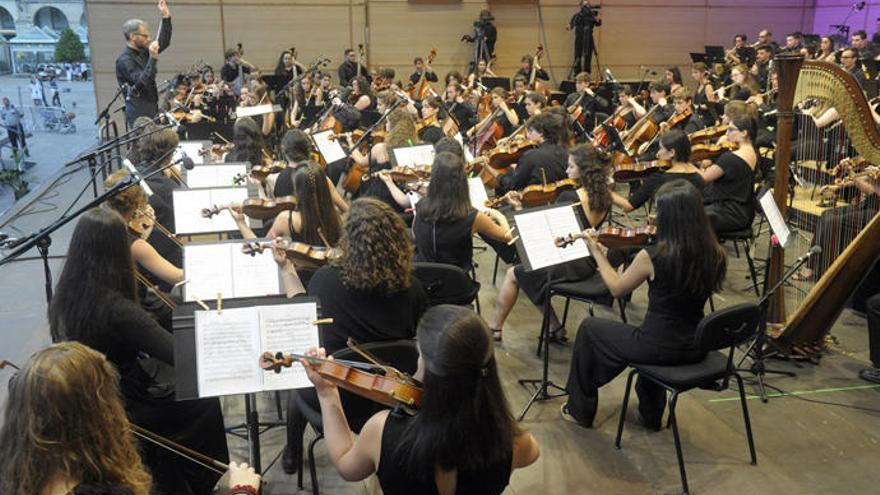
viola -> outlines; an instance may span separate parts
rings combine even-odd
[[[515,192],[520,196],[523,206],[539,206],[548,204],[556,200],[560,193],[565,190],[576,189],[579,184],[575,179],[566,178],[549,184],[531,185],[526,187],[520,191]],[[504,202],[512,192],[486,202],[485,206],[492,208],[496,207]]]
[[[304,264],[319,267],[324,265],[333,259],[338,258],[341,254],[338,248],[327,247],[323,246],[316,246],[299,242],[288,242],[279,248],[284,250],[285,257],[297,264]],[[242,245],[242,252],[253,256],[258,253],[262,253],[265,249],[273,249],[274,245],[270,242],[250,242]]]
[[[206,218],[210,218],[226,209],[234,209],[249,217],[262,220],[266,220],[274,218],[281,212],[295,209],[297,205],[297,199],[293,196],[284,196],[273,200],[257,199],[248,199],[239,204],[231,204],[219,206],[215,205],[210,208],[204,208],[201,212],[202,217]]]
[[[539,143],[537,141],[526,139],[515,139],[513,140],[508,140],[503,143],[496,146],[485,153],[490,167],[497,169],[505,169],[511,164],[517,162],[526,151],[538,147]]]
[[[667,123],[670,129],[673,128],[682,123],[692,116],[693,112],[691,108],[684,109],[684,111],[673,116],[667,121]]]
[[[729,124],[721,125],[710,127],[694,132],[688,135],[688,137],[692,145],[695,145],[702,142],[716,139],[724,135],[727,131]]]
[[[478,175],[481,179],[485,187],[490,188],[495,188],[497,183],[497,176],[510,172],[510,167],[496,168],[489,165],[489,160],[487,156],[481,156],[466,164],[465,165],[465,170],[466,172]]]
[[[303,362],[324,378],[346,390],[389,407],[402,407],[408,414],[414,414],[420,405],[422,393],[420,384],[406,374],[388,366],[375,365],[294,354],[268,353],[261,355],[260,365],[262,369],[279,373],[283,367],[291,367],[294,362]]]
[[[329,139],[334,140],[339,140],[348,137],[355,141],[363,136],[365,131],[362,129],[357,129],[350,132],[342,133],[337,133],[329,135]],[[369,138],[374,142],[384,142],[386,131],[375,130],[370,133]]]
[[[182,109],[178,109],[171,112],[171,113],[175,119],[181,122],[194,123],[204,121],[215,124],[216,120],[214,117],[203,114],[200,109],[194,109],[190,110]]]
[[[217,162],[222,161],[226,154],[230,152],[234,147],[234,143],[224,143],[222,144],[214,144],[210,147],[203,148],[198,151],[198,155],[205,157],[210,156],[213,161]]]
[[[692,162],[696,162],[714,158],[726,151],[736,151],[739,147],[738,143],[729,142],[725,142],[720,144],[700,144],[692,146],[690,159]]]
[[[612,176],[616,182],[625,182],[637,180],[641,180],[651,174],[670,168],[672,164],[670,160],[655,160],[653,161],[645,162],[623,163],[615,166]]]
[[[648,225],[634,228],[604,227],[597,230],[598,241],[609,248],[615,249],[641,247],[645,246],[653,242],[656,235],[656,226],[652,225]],[[574,233],[563,237],[559,237],[554,240],[557,247],[564,248],[572,244],[578,239],[582,239],[587,236],[583,233]]]
[[[260,181],[264,181],[268,175],[279,173],[288,167],[288,163],[285,161],[274,161],[265,165],[257,165],[252,167],[249,173],[249,175]]]

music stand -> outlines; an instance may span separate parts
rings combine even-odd
[[[617,149],[629,155],[624,144],[617,128],[610,124],[603,123],[602,126],[606,134],[609,138],[612,144],[609,146],[609,150]]]
[[[490,90],[496,87],[501,87],[507,91],[511,91],[511,82],[510,78],[504,77],[495,77],[483,76],[480,83]]]
[[[690,52],[689,54],[692,61],[692,63],[706,63],[708,62],[707,55],[703,53]]]
[[[707,60],[711,63],[723,63],[725,60],[725,51],[723,46],[709,46],[705,46]]]
[[[267,85],[270,90],[276,93],[284,87],[290,79],[285,76],[270,74],[272,75],[263,75],[262,79]]]
[[[738,58],[740,59],[741,63],[745,64],[750,67],[755,63],[756,57],[756,49],[747,45],[746,47],[741,47],[736,49],[736,53]]]
[[[549,378],[550,313],[552,309],[549,292],[551,279],[550,267],[589,256],[589,252],[585,244],[575,245],[564,248],[555,245],[555,238],[583,232],[583,225],[573,207],[579,203],[570,203],[528,209],[514,214],[514,219],[518,232],[516,244],[517,251],[526,271],[532,271],[538,269],[546,269],[548,293],[544,303],[544,312],[540,334],[540,342],[543,347],[543,373],[540,379],[521,379],[517,381],[522,386],[530,385],[535,387],[535,391],[518,417],[518,421],[522,421],[528,411],[535,402],[548,400],[568,394],[565,389],[553,383]],[[550,394],[551,388],[561,391],[562,393]]]

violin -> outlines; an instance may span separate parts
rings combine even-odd
[[[249,217],[262,220],[266,220],[274,218],[281,212],[295,209],[297,205],[297,199],[293,196],[284,196],[273,200],[257,199],[248,199],[239,204],[231,204],[219,206],[215,205],[210,208],[205,208],[201,210],[201,216],[205,218],[211,218],[226,209],[234,209]]]
[[[285,246],[278,247],[284,250],[285,257],[297,264],[304,264],[319,267],[325,265],[330,261],[339,257],[341,253],[339,249],[330,247],[320,246],[314,246],[309,244],[298,242],[287,242]],[[271,242],[250,242],[242,245],[242,252],[253,256],[266,250],[275,247]]]
[[[489,165],[489,160],[487,156],[481,156],[466,164],[465,165],[465,171],[469,173],[474,174],[480,177],[485,187],[495,189],[497,182],[497,176],[510,172],[510,167],[496,168]]]
[[[736,151],[739,147],[738,143],[729,142],[725,142],[720,144],[705,144],[705,143],[692,146],[690,159],[692,162],[696,162],[714,158],[726,151]]]
[[[400,407],[409,414],[414,415],[421,402],[422,389],[419,383],[404,373],[389,366],[358,363],[350,361],[336,360],[296,354],[285,355],[281,353],[274,354],[267,352],[261,356],[260,365],[263,370],[280,373],[281,368],[290,367],[296,362],[303,362],[325,379],[348,391],[389,407]]]
[[[332,140],[339,140],[348,137],[355,141],[363,136],[365,131],[362,129],[357,129],[350,132],[331,134],[328,138]],[[386,131],[380,130],[375,130],[370,133],[370,138],[374,143],[379,142],[384,142]]]
[[[526,151],[538,147],[538,142],[527,139],[515,139],[511,140],[507,140],[491,149],[483,155],[487,157],[489,166],[496,169],[505,169],[511,164],[517,162]]]
[[[191,123],[196,123],[202,121],[206,121],[210,123],[215,123],[216,119],[214,117],[203,114],[200,109],[187,109],[179,108],[171,112],[173,117],[180,122]]]
[[[205,157],[210,155],[214,161],[221,161],[234,147],[234,143],[225,143],[221,144],[214,144],[209,148],[203,148],[197,152],[199,155]]]
[[[673,116],[667,121],[668,127],[671,129],[682,123],[692,116],[693,112],[691,108],[686,108],[684,111]]]
[[[417,166],[407,167],[397,166],[390,169],[386,169],[373,173],[367,173],[362,176],[362,181],[367,181],[380,175],[389,175],[394,182],[403,183],[407,183],[430,180],[431,172],[431,165]]]
[[[688,137],[692,145],[695,145],[702,142],[716,139],[724,135],[729,127],[729,123],[716,126],[710,127],[689,134]]]
[[[167,294],[162,291],[139,271],[135,269],[135,276],[137,281],[152,291],[161,302],[170,309],[175,309],[177,305],[175,301]]]
[[[131,232],[141,238],[149,229],[154,228],[167,237],[180,247],[182,244],[174,233],[173,233],[156,220],[154,216],[150,215],[148,212],[138,209],[133,217],[128,223],[128,228]]]
[[[437,115],[434,115],[418,121],[416,124],[416,132],[419,132],[426,127],[435,126],[438,124],[438,120]]]
[[[249,175],[260,181],[264,181],[268,175],[279,173],[289,166],[286,161],[274,161],[265,165],[257,165],[252,167],[249,173]]]
[[[653,242],[656,235],[656,226],[652,225],[648,225],[634,228],[604,227],[596,230],[598,237],[598,241],[607,247],[613,249],[643,247]],[[582,239],[586,237],[585,233],[575,233],[562,237],[556,238],[554,242],[557,247],[564,248],[572,244],[578,239]]]
[[[485,202],[486,207],[494,208],[501,204],[514,192],[519,195],[524,206],[539,206],[548,204],[555,200],[562,191],[577,188],[580,184],[574,179],[568,178],[549,184],[531,185],[526,187],[520,191],[512,191],[502,196],[489,201]]]
[[[649,175],[659,171],[669,169],[672,165],[671,161],[667,160],[655,160],[653,161],[645,162],[623,163],[615,166],[612,175],[613,179],[617,182],[625,182],[643,179]]]

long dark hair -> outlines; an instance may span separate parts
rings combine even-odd
[[[332,246],[336,245],[341,236],[342,223],[334,207],[327,183],[327,178],[322,168],[316,162],[309,160],[302,165],[293,175],[293,190],[297,198],[298,210],[301,215],[301,235],[305,243],[316,245],[324,245],[324,239]]]
[[[281,144],[282,154],[287,161],[294,162],[300,162],[309,159],[310,143],[308,136],[302,131],[298,129],[287,130],[282,138]]]
[[[587,193],[589,204],[589,209],[594,212],[601,213],[609,211],[612,205],[612,197],[608,186],[609,166],[607,156],[589,143],[583,143],[572,148],[569,152],[570,156],[580,173],[580,181]]]
[[[464,170],[462,159],[451,152],[442,152],[436,155],[431,170],[431,177],[427,196],[418,205],[418,214],[424,221],[431,222],[438,221],[442,222],[453,221],[466,217],[472,211],[466,174]]]
[[[274,74],[278,76],[286,75],[286,68],[283,61],[285,54],[289,54],[293,56],[291,51],[285,50],[280,53],[275,69]]]
[[[394,455],[394,466],[402,467],[413,479],[433,480],[436,466],[446,470],[477,472],[505,463],[509,466],[514,438],[521,432],[512,415],[498,376],[491,335],[484,321],[469,308],[453,305],[438,305],[426,311],[418,325],[417,336],[424,365],[423,392],[419,414],[411,421],[400,440]]]
[[[726,254],[718,243],[713,229],[705,213],[701,194],[694,185],[683,179],[676,179],[663,185],[656,193],[657,216],[656,220],[657,234],[657,253],[655,263],[667,263],[669,271],[675,279],[674,284],[697,296],[707,297],[713,292],[720,290],[726,271]]]
[[[109,297],[114,293],[132,301],[137,301],[134,272],[126,225],[119,214],[106,208],[94,208],[85,213],[78,222],[71,239],[65,265],[58,282],[48,312],[51,335],[54,341],[75,340],[89,343],[97,322],[102,321],[101,315],[110,311]]]
[[[263,145],[262,133],[254,120],[249,117],[243,117],[236,120],[233,130],[233,138],[236,161],[246,161],[253,165],[262,165],[263,157],[262,153]]]

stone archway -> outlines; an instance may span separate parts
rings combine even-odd
[[[69,27],[69,23],[66,15],[58,8],[47,6],[37,10],[33,18],[34,25],[41,27],[59,31]]]

